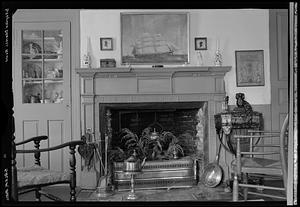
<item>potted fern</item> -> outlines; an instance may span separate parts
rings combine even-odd
[[[183,156],[184,156],[184,151],[182,147],[179,143],[179,142],[178,138],[173,135],[171,142],[170,142],[167,150],[167,154],[174,159],[178,159],[180,155]]]
[[[134,150],[136,151],[138,158],[143,160],[146,156],[147,160],[160,160],[164,159],[173,158],[177,159],[180,155],[184,157],[184,151],[182,147],[179,142],[178,138],[172,133],[167,131],[164,131],[160,134],[151,131],[151,127],[146,127],[142,132],[141,136],[139,136],[130,130],[126,128],[122,129],[120,134],[121,138],[121,142],[124,143],[124,150],[118,147],[115,152],[116,154],[110,157],[116,161],[124,161],[127,157],[131,155]],[[118,156],[122,156],[122,159],[119,159]],[[155,136],[152,135],[155,133]]]
[[[115,148],[115,156],[109,156],[112,158],[114,171],[113,177],[113,181],[116,188],[122,189],[126,189],[130,188],[130,179],[125,175],[123,171],[124,167],[124,161],[135,151],[139,160],[144,160],[146,157],[146,161],[144,169],[145,172],[151,172],[150,175],[146,174],[140,174],[138,179],[142,180],[140,184],[136,184],[144,188],[143,182],[149,182],[149,175],[151,182],[160,182],[161,178],[169,177],[167,178],[171,180],[171,177],[162,172],[164,168],[173,169],[174,164],[178,161],[174,160],[184,155],[184,151],[179,142],[178,138],[171,133],[172,132],[164,131],[162,133],[158,133],[150,127],[146,127],[143,131],[140,136],[139,136],[128,129],[121,129],[119,149]],[[188,159],[183,159],[180,163],[187,163],[189,166],[192,162]],[[176,167],[174,167],[174,171],[177,171]],[[175,172],[178,173],[178,177],[181,172]],[[121,158],[123,159],[116,159]]]
[[[125,155],[126,155],[124,160],[128,157],[134,152],[132,151],[136,151],[137,155],[139,159],[143,159],[147,156],[148,146],[149,139],[143,131],[142,136],[138,136],[130,130],[126,128],[125,128],[121,130],[121,135],[120,133],[121,138],[121,142],[124,143],[125,151]]]

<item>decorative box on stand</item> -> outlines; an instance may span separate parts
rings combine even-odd
[[[232,110],[234,111],[230,111],[219,113],[215,115],[214,114],[216,132],[219,137],[223,135],[223,131],[225,135],[228,148],[226,147],[225,149],[235,155],[236,151],[236,141],[233,137],[234,134],[242,134],[246,135],[248,130],[250,129],[255,130],[262,130],[264,126],[263,125],[263,117],[262,113],[254,111],[253,111],[249,114],[246,113],[242,111]],[[248,151],[249,149],[249,145],[250,141],[247,139],[243,140],[241,140],[241,147],[243,151]],[[222,138],[220,138],[220,141],[222,141]]]

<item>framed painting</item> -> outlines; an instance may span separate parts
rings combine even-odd
[[[153,13],[121,13],[121,56],[122,64],[180,64],[189,62],[189,13],[185,12],[157,12]]]
[[[207,38],[205,37],[196,37],[195,40],[195,50],[207,50]]]
[[[103,50],[113,50],[113,42],[112,38],[100,38],[100,49]]]
[[[236,65],[236,75],[237,87],[259,86],[263,86],[265,85],[264,72],[264,51],[262,50],[243,50],[241,51],[235,51]]]

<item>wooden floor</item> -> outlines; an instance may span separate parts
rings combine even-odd
[[[139,199],[136,201],[143,201],[148,202],[157,201],[161,202],[178,201],[187,201],[202,202],[200,201],[209,202],[231,202],[232,198],[232,193],[227,191],[229,190],[223,184],[215,188],[209,188],[200,184],[191,188],[179,189],[148,190],[136,190],[137,195],[139,195]],[[114,192],[113,194],[103,198],[98,196],[94,190],[87,190],[78,188],[76,189],[77,195],[77,201],[82,202],[114,202],[127,201],[126,198],[128,194],[128,191],[118,192]],[[54,186],[45,188],[43,189],[58,196],[64,200],[68,201],[70,197],[69,190],[68,186],[61,186]],[[280,200],[266,197],[258,197],[253,195],[249,195],[249,200],[256,201],[266,201],[270,202],[275,201],[278,205]],[[30,192],[19,196],[19,201],[35,201],[34,192]],[[264,190],[265,193],[272,193],[275,195],[282,195],[282,193],[275,191],[270,191]],[[50,201],[50,200],[42,196],[42,201]],[[276,186],[281,186],[280,181]],[[279,181],[268,181],[274,183]]]

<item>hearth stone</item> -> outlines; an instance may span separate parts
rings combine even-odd
[[[197,166],[197,161],[189,157],[185,157],[177,160],[150,161],[146,161],[141,174],[136,175],[135,180],[135,189],[151,189],[174,188],[172,187],[180,188],[191,187],[197,184],[198,173]],[[130,189],[130,176],[126,175],[122,170],[123,162],[114,162],[113,166],[114,168],[114,175],[113,179],[116,190],[121,191]]]

